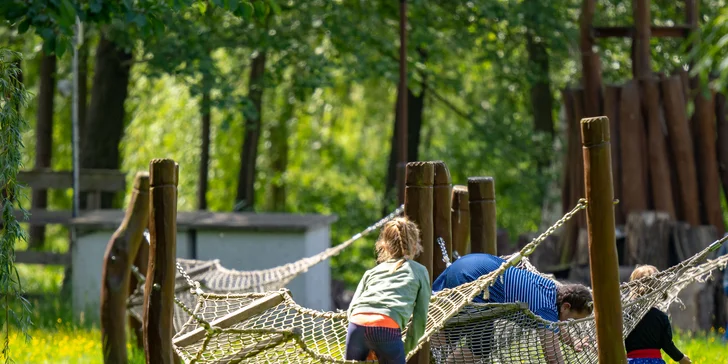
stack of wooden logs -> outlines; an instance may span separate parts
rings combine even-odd
[[[601,101],[605,115],[609,117],[611,129],[612,163],[615,197],[619,202],[615,207],[615,219],[618,229],[624,232],[624,240],[617,241],[621,264],[627,274],[636,264],[653,264],[659,269],[664,269],[690,256],[725,233],[725,228],[721,203],[721,188],[728,193],[728,123],[725,95],[700,89],[689,78],[687,72],[681,71],[671,75],[660,74],[639,80],[631,80],[624,84],[604,87]],[[566,89],[562,93],[567,121],[567,149],[563,175],[562,201],[564,212],[568,211],[584,196],[583,157],[580,146],[579,121],[586,116],[584,102],[585,95],[583,89]],[[563,231],[560,237],[561,265],[571,265],[570,278],[588,281],[588,277],[580,277],[579,271],[588,273],[588,254],[586,248],[585,215],[581,215]],[[710,327],[710,318],[698,324],[700,328]],[[706,293],[714,289],[710,285],[700,295],[705,298]],[[714,294],[710,293],[707,299],[712,301]]]

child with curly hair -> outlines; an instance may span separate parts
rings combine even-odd
[[[372,350],[380,363],[404,364],[407,352],[414,348],[424,333],[431,293],[429,274],[426,268],[412,259],[422,252],[419,229],[416,224],[406,218],[397,218],[385,224],[375,245],[378,265],[366,272],[360,281],[348,310],[349,323],[346,340],[346,359],[364,361]],[[402,341],[402,332],[411,317],[411,322],[405,342]]]

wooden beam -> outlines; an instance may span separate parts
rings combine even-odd
[[[14,210],[15,218],[21,223],[29,223],[35,225],[42,225],[55,224],[68,225],[72,217],[72,211],[60,211],[38,210],[32,210],[28,211],[29,214],[27,222],[25,219],[24,213],[18,210]]]
[[[80,171],[80,185],[81,191],[92,191],[113,192],[124,191],[126,188],[126,175],[122,171],[116,170],[88,169],[84,169]],[[48,169],[40,169],[38,170],[20,171],[18,174],[18,181],[29,186],[30,188],[49,189],[68,189],[73,188],[73,184],[72,171],[55,171]]]
[[[691,27],[687,25],[677,25],[675,26],[654,26],[650,27],[651,38],[682,38],[686,37]],[[593,36],[596,38],[631,38],[635,36],[633,28],[624,26],[608,27],[595,26],[592,30]]]
[[[469,197],[467,186],[459,185],[453,186],[452,195],[452,208],[451,213],[452,235],[452,247],[453,251],[457,251],[460,256],[463,256],[470,253],[470,243],[469,236],[470,228]]]
[[[442,238],[445,244],[445,250],[450,257],[452,253],[451,207],[452,208],[451,198],[452,192],[452,185],[450,173],[445,163],[441,161],[434,162],[434,170],[435,174],[434,178],[433,195],[433,231],[435,240]],[[433,277],[437,277],[446,269],[446,265],[443,259],[443,251],[435,241],[435,246],[433,250]]]
[[[54,253],[50,252],[28,251],[16,251],[15,263],[49,265],[61,265],[66,266],[71,264],[71,255],[68,253]]]
[[[469,205],[471,216],[470,224],[471,248],[472,252],[477,253],[485,253],[493,255],[497,255],[496,203],[494,179],[491,177],[470,177],[468,180]]]
[[[272,294],[253,301],[249,304],[218,319],[211,322],[210,326],[216,328],[225,329],[276,306],[283,302],[284,298],[282,294]],[[194,343],[205,337],[206,331],[204,327],[198,327],[198,328],[173,340],[173,344],[178,347],[185,347]]]

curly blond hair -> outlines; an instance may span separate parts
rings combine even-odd
[[[640,280],[640,279],[651,276],[659,272],[659,271],[655,266],[651,265],[637,265],[633,272],[631,273],[630,277],[630,281]],[[634,289],[633,295],[637,296],[646,294],[649,290],[652,282],[645,282],[644,284],[639,286]]]
[[[397,269],[408,259],[413,259],[421,253],[423,249],[421,242],[419,229],[415,223],[405,217],[398,217],[386,223],[383,227],[375,246],[377,257],[377,263],[379,263],[394,259],[400,260],[393,270]]]

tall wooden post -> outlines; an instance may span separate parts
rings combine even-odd
[[[433,266],[433,277],[437,277],[445,270],[446,265],[443,259],[443,252],[436,240],[441,237],[445,244],[445,248],[448,255],[452,256],[451,204],[452,186],[450,174],[445,163],[437,160],[434,164],[433,208],[434,237]]]
[[[145,286],[143,321],[144,345],[147,363],[174,364],[174,352],[172,348],[175,281],[176,239],[177,226],[176,222],[177,206],[177,168],[175,162],[170,159],[153,159],[150,164],[150,220],[149,227],[151,239],[150,243],[148,273]]]
[[[474,253],[485,253],[493,255],[497,255],[496,205],[494,179],[491,177],[472,177],[468,179],[469,205],[471,216],[470,226],[471,244],[471,251]]]
[[[591,282],[593,288],[595,317],[597,332],[598,356],[600,363],[627,363],[622,331],[623,325],[619,286],[618,256],[615,241],[615,230],[612,175],[611,170],[610,129],[608,117],[601,117],[581,119],[581,128],[584,162],[586,197],[588,202],[587,209],[587,228],[589,240],[589,247]]]
[[[433,261],[434,240],[433,215],[433,187],[435,175],[435,163],[431,162],[411,162],[406,164],[406,179],[405,198],[404,202],[405,208],[405,216],[417,224],[420,230],[423,251],[415,260],[425,266],[430,274],[430,282],[432,282],[433,276],[433,269],[432,265]],[[429,364],[430,348],[429,343],[420,349],[418,353],[411,358],[408,362],[410,364]]]
[[[143,239],[143,233],[148,223],[149,215],[149,177],[146,172],[136,174],[129,204],[121,224],[109,241],[105,254],[102,272],[101,303],[100,307],[101,329],[103,355],[105,363],[127,363],[126,335],[127,309],[126,305],[132,260],[136,255]]]
[[[138,268],[140,274],[146,277],[148,272],[149,252],[149,244],[143,238],[133,262],[132,264]],[[129,315],[128,320],[129,322],[129,326],[134,334],[136,340],[135,343],[138,348],[142,350],[144,349],[143,331],[142,322],[137,319],[136,317]],[[139,283],[135,275],[131,274],[129,282],[129,295],[135,292]],[[149,218],[147,216],[147,229],[148,227],[148,222]],[[147,187],[147,195],[149,189]],[[147,206],[150,204],[147,201]]]
[[[470,231],[469,193],[468,193],[467,186],[459,185],[453,186],[452,195],[451,224],[452,224],[452,247],[453,251],[457,251],[460,256],[463,256],[470,253],[469,235]]]
[[[651,30],[650,0],[632,0],[635,35],[633,41],[633,77],[636,79],[645,79],[651,75],[651,52],[650,48]]]

